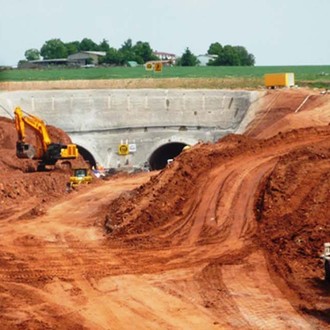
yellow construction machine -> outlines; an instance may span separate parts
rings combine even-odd
[[[16,144],[16,154],[18,158],[27,158],[39,160],[38,170],[45,170],[46,165],[54,165],[59,160],[63,160],[76,159],[79,155],[77,146],[74,144],[69,144],[53,143],[50,138],[45,123],[39,118],[30,114],[24,113],[20,107],[16,107],[14,111],[15,117],[15,124],[18,135],[18,140]],[[37,137],[38,145],[36,146],[25,142],[26,138],[26,126],[33,130]]]
[[[88,167],[75,167],[77,168],[72,168],[72,175],[70,176],[70,180],[68,186],[70,188],[74,188],[80,185],[81,184],[88,184],[92,182],[92,177],[90,173],[90,171]]]

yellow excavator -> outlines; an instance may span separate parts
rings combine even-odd
[[[39,160],[38,167],[39,171],[45,170],[47,165],[54,165],[59,160],[63,160],[76,159],[79,155],[77,146],[74,144],[69,144],[53,143],[51,140],[47,130],[46,125],[41,119],[33,115],[25,113],[23,111],[20,107],[16,107],[14,111],[15,117],[15,125],[18,135],[18,140],[16,143],[16,154],[18,158],[27,158]],[[38,147],[36,147],[31,144],[25,142],[26,138],[26,126],[32,129],[40,142]]]

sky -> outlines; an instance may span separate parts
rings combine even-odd
[[[258,66],[271,65],[330,65],[330,37],[329,26],[330,0],[136,0],[129,1],[111,0],[0,0],[1,17],[0,22],[0,65],[17,65],[18,61],[25,58],[24,54],[27,49],[34,48],[40,49],[47,40],[58,38],[65,42],[75,41],[89,38],[98,44],[105,38],[111,46],[118,49],[129,38],[135,43],[139,41],[148,42],[153,50],[173,53],[181,57],[187,47],[196,55],[205,54],[212,43],[218,42],[223,45],[243,46],[254,55]]]

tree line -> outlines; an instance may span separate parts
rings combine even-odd
[[[80,41],[73,41],[65,43],[59,39],[50,39],[43,44],[40,50],[32,48],[25,51],[25,57],[27,61],[40,60],[41,56],[45,60],[66,58],[70,55],[83,51],[101,51],[107,54],[100,58],[99,64],[115,65],[120,66],[126,65],[130,61],[134,61],[141,65],[149,61],[160,59],[155,55],[153,50],[148,42],[137,41],[134,45],[131,39],[126,40],[118,49],[110,46],[108,41],[104,39],[98,44],[91,39],[85,38]],[[228,45],[222,46],[218,41],[210,45],[207,53],[210,59],[207,65],[214,66],[253,66],[255,63],[255,58],[253,54],[248,53],[245,47],[241,46],[234,46]],[[191,52],[188,46],[183,53],[174,64],[182,66],[195,66],[199,64],[197,56]]]

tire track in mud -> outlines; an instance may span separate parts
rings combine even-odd
[[[237,305],[232,297],[223,280],[222,275],[222,271],[223,265],[214,263],[211,263],[195,276],[194,280],[197,282],[198,287],[198,291],[203,301],[205,306],[214,312],[218,317],[220,326],[227,328],[242,329],[249,329],[249,325],[248,323],[241,314]]]
[[[258,160],[254,158],[246,159],[246,164],[242,170],[242,164],[226,164],[224,167],[220,166],[210,174],[208,181],[204,186],[207,187],[203,192],[201,201],[198,205],[204,205],[194,213],[193,225],[189,234],[189,242],[192,244],[200,239],[201,234],[203,237],[203,230],[206,227],[216,228],[216,240],[229,240],[234,239],[238,240],[254,219],[253,209],[255,195],[260,178],[269,172],[274,164],[273,157],[265,157],[267,158]],[[208,232],[205,239],[213,239]],[[257,180],[254,178],[257,174]]]
[[[298,314],[284,297],[276,286],[273,284],[266,266],[266,263],[261,251],[254,252],[240,264],[228,265],[224,265],[221,270],[224,285],[227,289],[230,296],[239,310],[239,314],[245,319],[251,329],[315,329],[303,317]]]
[[[123,189],[131,188],[140,183],[141,179],[135,180],[131,178],[122,181],[120,190],[114,185],[109,193],[109,187],[101,186],[90,192],[74,196],[71,200],[62,203],[48,210],[47,215],[32,220],[20,221],[16,226],[15,230],[11,228],[12,223],[5,223],[2,232],[4,236],[0,249],[0,280],[7,281],[32,282],[36,279],[47,280],[57,277],[62,278],[80,277],[84,278],[117,273],[119,263],[117,258],[108,251],[103,227],[95,224],[95,218],[100,207],[100,202],[103,198],[103,203],[107,203],[108,197],[104,193],[115,196]],[[92,199],[97,206],[88,212],[85,211],[92,208],[87,205]],[[78,209],[71,206],[76,204],[83,205]],[[121,271],[126,267],[122,266]],[[63,218],[64,213],[67,217]]]
[[[307,330],[309,326],[293,309],[285,300],[267,274],[263,274],[259,269],[254,274],[257,280],[261,278],[261,284],[259,280],[240,281],[240,273],[245,271],[244,266],[247,262],[242,253],[249,254],[253,252],[250,247],[256,227],[253,209],[255,202],[255,196],[260,180],[270,172],[276,162],[276,158],[266,155],[266,157],[246,159],[246,165],[242,171],[241,164],[232,165],[227,169],[220,166],[209,175],[207,183],[202,186],[207,187],[203,195],[206,201],[205,205],[202,200],[198,205],[204,205],[196,213],[189,237],[189,244],[192,245],[200,240],[204,233],[205,227],[217,227],[214,237],[210,236],[210,232],[206,230],[207,241],[213,240],[219,243],[214,246],[216,251],[204,251],[202,256],[197,257],[202,261],[206,256],[216,258],[218,266],[206,266],[196,280],[203,288],[200,293],[204,300],[210,301],[215,314],[221,316],[221,325],[230,328],[263,329],[261,328],[276,329],[282,328],[291,323]],[[277,293],[276,303],[280,306],[282,302],[281,317],[274,317],[279,309],[273,308],[270,313],[267,303],[273,292]],[[261,285],[265,285],[267,289],[263,299],[256,295]],[[247,295],[240,299],[235,299],[236,295],[245,295],[245,291],[249,297],[249,306],[244,306]],[[239,262],[236,266],[225,266],[232,257],[231,263]],[[216,268],[218,272],[210,275],[209,273],[211,268]],[[225,282],[222,278],[221,273],[226,275]],[[229,273],[227,269],[234,269],[234,272]],[[220,290],[221,294],[215,294]]]

